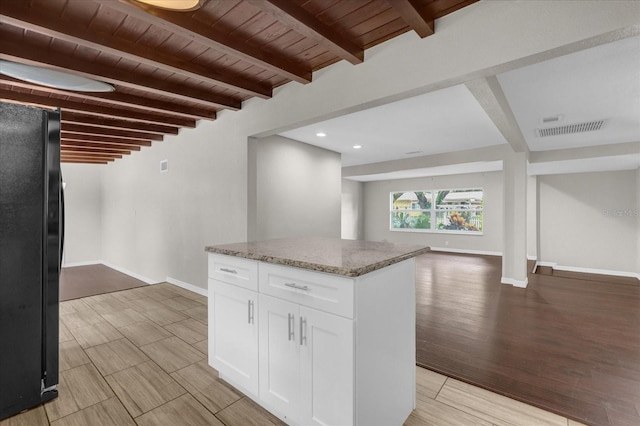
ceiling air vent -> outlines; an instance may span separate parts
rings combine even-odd
[[[579,133],[594,131],[601,129],[605,123],[605,120],[594,121],[581,123],[572,124],[548,128],[536,129],[536,136],[541,137],[558,136]]]

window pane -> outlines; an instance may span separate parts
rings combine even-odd
[[[472,210],[481,209],[483,206],[483,189],[457,189],[455,190],[442,190],[437,192],[436,201],[436,209],[441,210]]]
[[[431,225],[430,218],[430,213],[405,211],[393,211],[391,214],[391,225],[392,229],[430,229]]]
[[[436,215],[436,229],[441,230],[465,231],[474,232],[478,232],[483,230],[483,212],[480,210],[452,210],[450,211],[438,211]]]
[[[419,191],[396,192],[391,194],[391,210],[427,210],[431,209],[432,202],[431,197],[431,192]]]

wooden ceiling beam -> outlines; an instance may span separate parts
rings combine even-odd
[[[148,123],[167,124],[171,124],[177,126],[195,128],[196,120],[173,116],[138,112],[119,108],[114,108],[62,99],[13,91],[4,84],[0,84],[0,99],[5,99],[17,101],[22,103],[63,108],[63,114],[65,110],[87,114],[92,114],[104,117],[115,117],[131,119],[143,121]]]
[[[128,130],[110,129],[93,127],[89,125],[73,124],[63,122],[60,129],[64,132],[72,132],[85,135],[102,135],[123,138],[140,139],[144,140],[161,141],[163,140],[163,135],[159,135],[155,133],[150,133]]]
[[[90,141],[75,139],[61,138],[61,145],[72,146],[88,146],[102,148],[107,148],[112,147],[116,149],[129,149],[139,151],[141,147],[147,146],[151,146],[151,142],[138,143],[134,144],[130,143],[112,142],[102,142]]]
[[[301,35],[315,41],[319,44],[329,49],[329,51],[353,64],[358,64],[363,62],[364,58],[364,48],[359,47],[336,31],[324,24],[311,14],[291,0],[250,0],[249,2],[254,6],[271,15],[275,18]]]
[[[102,33],[85,29],[75,23],[66,22],[62,19],[54,19],[46,13],[40,12],[33,8],[29,8],[29,2],[22,2],[2,1],[0,5],[0,13],[3,17],[3,21],[11,25],[90,48],[121,57],[149,66],[159,68],[174,73],[245,94],[266,99],[272,97],[272,89],[270,85],[266,85],[229,72],[212,67],[205,67],[189,62],[181,61],[170,55],[161,53],[156,49],[148,48],[140,44]]]
[[[108,143],[111,142],[124,144],[143,145],[148,143],[150,145],[152,141],[147,140],[128,138],[123,138],[111,136],[91,135],[72,132],[67,132],[62,129],[61,133],[61,139],[68,140],[77,140],[99,142],[104,142]]]
[[[61,146],[61,153],[70,154],[79,153],[77,154],[94,153],[113,154],[124,155],[128,155],[132,152],[128,150],[107,150],[95,148],[87,147],[75,147]]]
[[[312,71],[294,63],[288,58],[272,54],[264,50],[250,45],[239,40],[231,34],[215,27],[211,27],[194,19],[191,19],[190,14],[182,12],[171,12],[140,3],[135,3],[129,0],[103,0],[102,5],[118,11],[159,27],[215,50],[253,65],[285,77],[291,80],[306,84],[312,80]]]
[[[91,125],[91,126],[109,129],[136,130],[152,133],[177,135],[180,129],[177,127],[155,124],[145,123],[128,120],[101,117],[63,110],[61,117],[62,123]]]
[[[66,148],[93,149],[111,151],[119,151],[123,150],[130,151],[140,151],[142,147],[138,145],[126,144],[110,144],[104,143],[88,142],[69,140],[62,140],[61,143],[61,148]]]
[[[87,153],[69,153],[67,154],[61,153],[61,160],[70,159],[87,159],[104,160],[108,161],[122,158],[123,156],[119,154],[113,154],[113,155],[94,153],[89,154]]]
[[[67,158],[65,159],[61,159],[62,164],[63,163],[68,163],[87,164],[108,164],[108,162],[107,161],[97,160],[81,159]]]
[[[422,38],[433,35],[435,31],[434,19],[432,15],[424,10],[417,0],[388,0],[388,2],[409,26]]]
[[[241,109],[241,101],[188,85],[178,84],[141,75],[122,69],[107,67],[101,64],[72,57],[60,55],[54,52],[19,41],[6,33],[2,33],[0,39],[0,59],[49,68],[107,82],[119,86],[127,87],[160,96],[165,96],[175,99],[199,104],[209,108],[219,108],[237,110]]]
[[[209,119],[216,119],[216,111],[199,108],[195,108],[169,102],[160,101],[144,97],[115,92],[106,93],[96,92],[76,92],[48,87],[16,79],[8,76],[0,75],[0,81],[8,85],[64,96],[70,97],[82,100],[96,101],[113,105],[134,108],[144,111],[159,113],[165,113],[170,112],[187,118],[198,119],[204,118]]]

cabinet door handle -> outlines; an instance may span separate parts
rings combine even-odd
[[[238,274],[238,273],[235,269],[221,268],[220,267],[220,271],[229,273],[234,274]]]
[[[295,340],[294,331],[294,315],[289,313],[288,316],[288,340],[290,341]]]
[[[288,287],[297,289],[307,291],[309,290],[308,286],[304,285],[299,285],[295,283],[284,283],[285,286]]]
[[[307,322],[305,318],[301,317],[300,320],[300,345],[306,345],[307,342],[306,329]]]
[[[254,322],[254,303],[252,300],[248,300],[248,324],[253,324]]]

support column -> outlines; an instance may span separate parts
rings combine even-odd
[[[503,165],[503,188],[504,196],[503,235],[502,283],[525,288],[528,282],[527,275],[527,152],[514,152],[505,155]]]
[[[635,212],[636,218],[636,229],[637,239],[636,256],[637,262],[636,269],[637,277],[640,281],[640,167],[636,171],[636,208]]]

